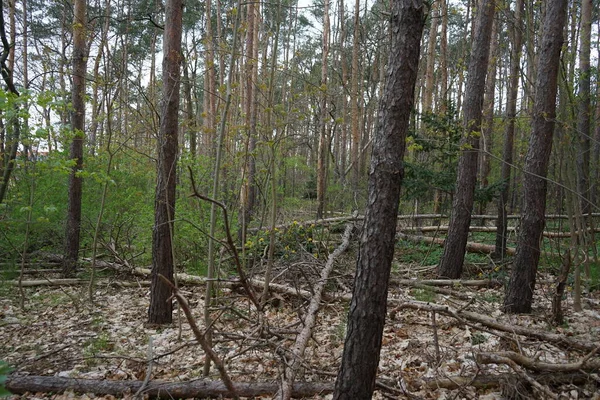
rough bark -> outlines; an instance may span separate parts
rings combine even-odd
[[[533,117],[533,126],[524,168],[524,199],[516,252],[511,277],[505,293],[504,310],[510,313],[530,313],[537,270],[540,256],[540,241],[545,221],[544,216],[546,205],[547,182],[546,178],[552,146],[556,111],[557,82],[561,50],[563,43],[563,30],[566,18],[567,0],[552,0],[547,2],[537,71],[536,90]]]
[[[520,67],[522,48],[522,30],[523,0],[517,0],[515,7],[515,11],[512,30],[514,34],[512,43],[510,67],[510,73],[506,111],[506,126],[504,136],[503,151],[501,169],[501,178],[503,185],[497,204],[498,219],[496,221],[497,231],[495,241],[496,248],[493,255],[497,259],[503,259],[506,254],[507,233],[508,219],[507,219],[510,182],[513,159],[517,100],[519,92],[519,85]]]
[[[157,180],[155,196],[155,222],[153,232],[152,259],[152,282],[148,315],[148,321],[152,324],[167,324],[172,322],[172,302],[167,300],[171,297],[171,288],[159,279],[159,273],[173,283],[174,260],[172,244],[175,207],[176,168],[178,145],[178,119],[180,92],[180,65],[182,61],[181,46],[183,5],[182,0],[168,0],[166,6],[163,57],[163,83],[161,117],[161,122],[158,140],[158,153]]]
[[[79,393],[93,393],[97,395],[110,395],[124,397],[139,390],[145,382],[141,381],[124,381],[96,380],[73,378],[65,378],[50,376],[13,376],[8,377],[5,385],[8,390],[15,394],[42,392],[60,393],[69,390]],[[230,393],[223,383],[215,381],[196,380],[188,382],[177,382],[149,381],[142,393],[152,398],[174,399],[181,398],[220,398],[227,397]],[[333,384],[325,382],[305,382],[294,384],[292,396],[297,398],[306,397],[331,393],[333,389]],[[244,383],[235,383],[236,390],[240,396],[246,397],[261,396],[272,394],[277,391],[279,385],[272,383],[262,383],[258,382]]]
[[[489,53],[495,6],[495,0],[482,0],[477,13],[477,21],[474,33],[472,50],[469,63],[464,110],[464,135],[461,145],[458,166],[458,172],[453,200],[450,228],[438,270],[438,276],[446,278],[454,279],[460,277],[462,273],[465,251],[474,200],[474,193],[476,184],[479,149],[479,137],[481,133],[481,126],[485,81],[489,59]]]
[[[369,195],[366,213],[366,220],[361,239],[352,301],[350,307],[345,344],[334,395],[334,399],[370,399],[374,390],[386,312],[388,284],[395,243],[396,224],[389,221],[396,221],[403,174],[403,159],[410,114],[413,106],[415,83],[417,78],[421,39],[424,23],[424,6],[422,1],[400,0],[393,3],[390,30],[392,37],[386,80],[379,107],[378,124],[374,142],[369,179]]]
[[[63,268],[63,274],[68,277],[74,274],[78,257],[80,244],[82,191],[83,179],[80,173],[83,168],[83,152],[85,121],[85,80],[87,59],[86,48],[86,29],[87,21],[86,0],[75,0],[74,5],[73,33],[72,78],[72,101],[71,124],[73,138],[70,145],[69,157],[74,163],[69,174],[68,193],[68,199],[65,240],[64,246],[65,252]]]

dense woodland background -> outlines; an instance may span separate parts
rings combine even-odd
[[[343,223],[356,210],[361,216],[367,206],[369,163],[379,121],[393,33],[389,30],[393,1],[378,1],[250,2],[186,0],[180,28],[170,2],[138,0],[3,1],[0,20],[2,84],[0,95],[0,260],[5,280],[22,279],[25,264],[53,255],[61,257],[61,275],[89,279],[91,301],[97,263],[113,262],[126,267],[170,264],[176,271],[210,278],[259,274],[267,282],[263,296],[250,297],[258,309],[264,308],[273,264],[301,262],[306,252],[325,259],[333,249],[331,236],[343,230],[318,221],[335,218],[333,225]],[[545,59],[543,24],[555,1],[442,0],[425,2],[426,20],[422,37],[414,104],[408,128],[399,213],[414,218],[401,224],[405,236],[398,246],[407,263],[440,264],[439,277],[460,279],[465,253],[460,246],[447,246],[446,253],[459,248],[457,261],[428,247],[415,257],[413,232],[435,242],[461,222],[479,226],[478,239],[488,244],[489,265],[475,274],[507,280],[509,272],[500,270],[517,245],[518,216],[526,207],[526,157],[535,127],[536,85],[544,60],[559,66],[555,115],[550,132],[545,213],[550,215],[541,244],[542,264],[556,277],[568,265],[564,280],[575,292],[575,310],[581,310],[581,296],[597,289],[600,276],[595,218],[600,192],[600,8],[595,0],[567,1],[561,56]],[[475,82],[469,87],[468,61],[483,50],[480,111],[473,109]],[[475,23],[481,7],[491,7],[485,50],[475,34],[487,31]],[[463,210],[453,205],[468,185],[474,186],[472,206]],[[172,309],[157,310],[150,306],[149,321],[156,323],[170,322]],[[472,179],[457,173],[470,156]],[[505,302],[504,311],[531,312],[531,297],[527,308],[513,309]],[[155,296],[162,286],[155,273],[151,290]],[[206,304],[214,290],[209,279]],[[180,84],[176,97],[167,89]],[[221,206],[228,211],[228,221],[224,221]]]

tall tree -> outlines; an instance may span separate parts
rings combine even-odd
[[[473,34],[473,44],[469,63],[464,106],[464,134],[461,143],[458,165],[458,172],[453,200],[452,213],[448,233],[438,271],[438,276],[452,279],[459,278],[462,273],[465,252],[474,201],[474,193],[476,184],[483,102],[486,76],[489,59],[490,44],[495,10],[495,0],[482,0],[479,5],[475,30]]]
[[[504,134],[503,151],[501,169],[501,179],[503,183],[500,195],[497,202],[497,208],[496,233],[494,257],[498,259],[503,259],[506,253],[508,212],[507,208],[509,197],[509,193],[514,147],[515,126],[517,107],[517,101],[519,90],[519,81],[522,47],[522,20],[524,3],[523,0],[517,0],[515,7],[514,17],[511,24],[513,28],[512,45],[510,58],[510,73],[508,87],[508,93],[506,109],[506,125]]]
[[[174,265],[173,254],[173,235],[175,207],[176,172],[177,162],[178,142],[180,86],[180,67],[183,58],[181,52],[183,0],[167,0],[165,11],[165,21],[162,72],[163,87],[162,91],[161,120],[158,143],[157,181],[155,195],[155,220],[153,232],[152,251],[152,279],[148,320],[152,324],[166,324],[172,322],[172,303],[169,299],[171,295],[171,289],[158,277],[159,273],[173,282]]]
[[[320,90],[321,92],[320,107],[320,129],[318,145],[317,166],[317,208],[316,219],[324,217],[326,197],[327,179],[327,170],[329,153],[328,122],[329,118],[328,107],[329,96],[328,95],[328,73],[329,51],[330,29],[330,23],[329,12],[330,0],[324,0],[323,21],[321,78]]]
[[[72,140],[70,146],[70,158],[73,162],[69,177],[68,203],[64,249],[63,275],[69,276],[74,274],[77,262],[80,245],[81,217],[82,188],[83,180],[81,173],[83,166],[83,152],[85,133],[85,102],[86,66],[87,62],[86,45],[87,7],[86,0],[74,0],[73,34],[72,77],[72,107],[71,116]]]
[[[523,193],[524,197],[516,252],[511,275],[504,298],[504,311],[511,313],[529,313],[531,309],[536,275],[540,254],[540,241],[545,221],[547,183],[546,178],[552,146],[556,111],[557,82],[563,38],[563,31],[566,19],[568,0],[549,0],[546,4],[546,12],[543,25],[542,40],[539,52],[532,129],[524,169],[525,173]]]
[[[590,204],[590,164],[591,142],[590,137],[591,132],[590,128],[591,106],[590,89],[591,73],[590,64],[591,42],[592,6],[592,0],[581,0],[581,21],[580,40],[579,63],[579,80],[577,128],[579,139],[579,150],[577,158],[577,187],[578,191],[581,196],[581,210],[583,214],[589,213],[591,209]]]
[[[403,160],[405,149],[405,141],[414,100],[415,83],[417,78],[421,39],[424,23],[424,5],[422,0],[395,0],[391,14],[390,29],[392,40],[385,84],[379,106],[377,130],[374,140],[369,177],[368,201],[357,265],[352,299],[348,317],[347,332],[342,360],[335,387],[334,399],[370,399],[373,394],[382,341],[382,336],[386,313],[388,284],[395,244],[396,224],[389,222],[397,219],[400,191],[403,178]]]

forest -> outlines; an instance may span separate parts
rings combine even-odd
[[[595,0],[273,0],[268,2],[229,0],[0,0],[0,397],[19,399],[271,398],[350,399],[600,399],[600,206],[600,6]]]

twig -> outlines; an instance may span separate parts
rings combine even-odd
[[[239,399],[239,396],[222,362],[216,353],[206,341],[204,336],[197,325],[186,300],[175,286],[165,277],[161,274],[157,274],[159,278],[172,289],[173,296],[177,299],[187,319],[196,339],[212,362],[214,363],[218,370],[221,378],[226,387],[230,391],[230,395],[235,399]]]
[[[140,395],[147,386],[149,382],[152,373],[153,361],[153,343],[152,336],[150,336],[148,344],[148,356],[147,354],[148,361],[148,365],[145,378],[142,384],[133,397],[135,399],[141,398]]]
[[[188,166],[193,192],[192,196],[211,203],[221,208],[223,212],[224,223],[228,248],[234,259],[241,284],[252,303],[254,304],[257,310],[261,310],[260,302],[258,301],[254,291],[249,284],[245,273],[243,270],[241,261],[236,247],[232,237],[229,222],[227,209],[224,204],[216,200],[203,195],[198,192],[191,167]]]

